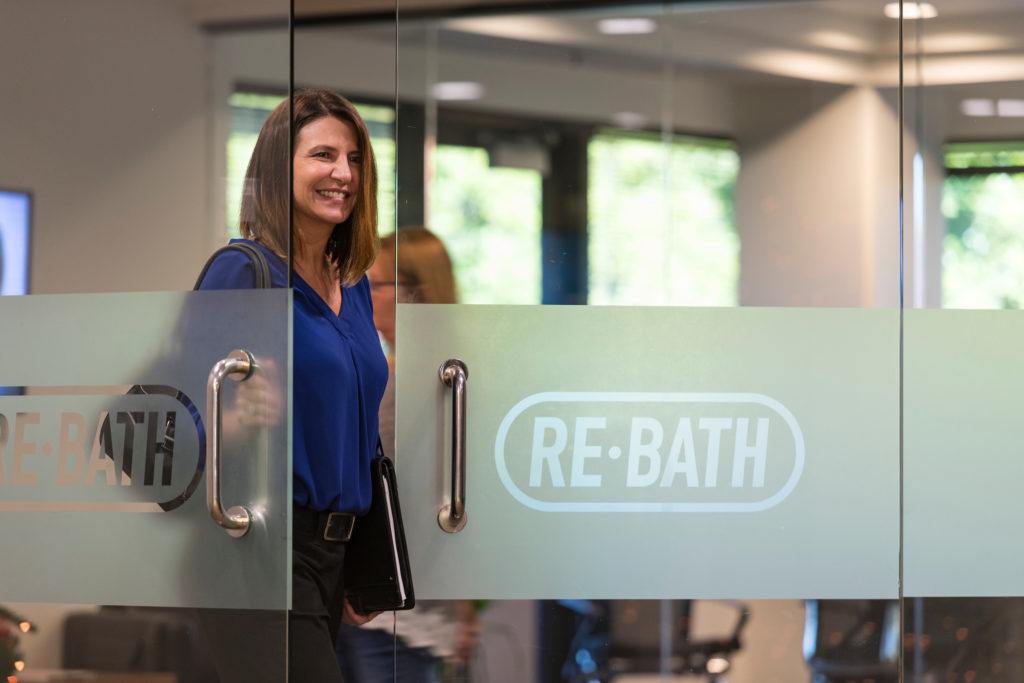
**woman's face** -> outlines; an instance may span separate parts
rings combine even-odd
[[[294,198],[294,223],[299,228],[332,230],[336,224],[344,222],[350,217],[358,200],[361,177],[362,156],[355,127],[350,123],[328,115],[315,120],[303,127],[298,133],[295,145],[293,188]]]

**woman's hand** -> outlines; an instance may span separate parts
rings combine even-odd
[[[345,623],[352,626],[360,626],[371,621],[382,613],[380,612],[374,612],[366,615],[356,612],[347,599],[344,601],[344,608],[342,620]]]
[[[279,393],[280,381],[275,363],[271,359],[260,363],[251,377],[237,385],[234,409],[239,423],[245,427],[274,426],[280,423],[283,415],[283,401]]]
[[[259,433],[259,428],[274,427],[280,424],[284,416],[281,379],[273,360],[266,360],[259,363],[251,377],[244,381],[236,384],[234,400],[230,407],[225,406],[222,424],[222,439],[225,444],[232,445],[244,443]]]

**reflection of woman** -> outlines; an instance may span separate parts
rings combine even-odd
[[[294,93],[290,121],[288,101],[278,106],[264,124],[250,162],[241,214],[241,234],[264,252],[270,265],[272,286],[288,286],[286,257],[290,236],[293,241],[294,285],[293,330],[293,569],[292,608],[288,616],[290,681],[301,683],[342,681],[332,647],[341,619],[354,625],[366,622],[368,617],[356,614],[343,598],[342,571],[347,537],[358,515],[367,512],[371,501],[369,462],[375,454],[378,435],[378,407],[389,374],[373,323],[370,289],[365,273],[377,251],[376,169],[366,126],[349,101],[325,90]],[[229,251],[215,261],[203,282],[202,289],[251,288],[253,268],[245,255]],[[291,134],[294,140],[292,234],[288,235],[288,153]]]
[[[437,680],[436,671],[441,660],[447,659],[459,665],[465,665],[476,639],[476,614],[468,600],[454,603],[418,601],[416,609],[397,615],[394,640],[391,620],[379,620],[365,629],[343,627],[338,644],[338,656],[347,680],[356,683],[382,683],[398,680],[404,683],[428,683]],[[456,303],[456,290],[452,265],[443,243],[425,227],[408,227],[381,238],[381,251],[368,274],[373,294],[375,324],[389,350],[389,365],[394,368],[396,303]],[[388,456],[395,452],[394,414],[395,400],[392,372],[380,409],[380,428],[383,447]]]

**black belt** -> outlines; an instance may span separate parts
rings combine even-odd
[[[356,515],[352,513],[318,511],[298,506],[293,506],[293,528],[307,532],[326,541],[337,542],[345,542],[350,540],[354,527]]]

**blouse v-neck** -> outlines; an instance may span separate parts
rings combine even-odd
[[[336,319],[341,319],[343,313],[345,309],[345,299],[344,288],[339,281],[340,298],[339,309],[336,314],[325,299],[299,274],[297,270],[293,270],[294,278],[302,284],[307,291],[307,294],[312,295],[319,306]]]

